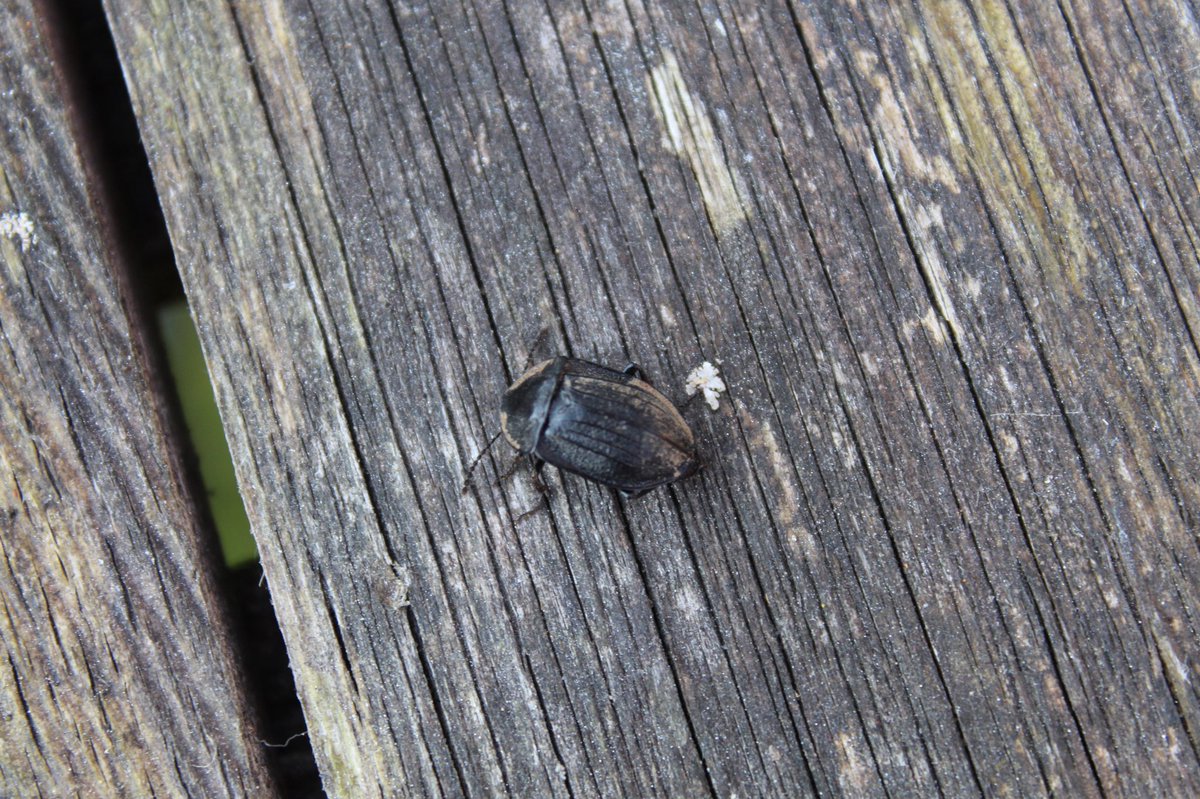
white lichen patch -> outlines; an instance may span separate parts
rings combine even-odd
[[[861,49],[854,55],[856,67],[878,92],[877,101],[871,115],[878,129],[887,133],[879,141],[886,163],[880,166],[893,173],[903,170],[908,176],[940,184],[953,193],[958,193],[960,189],[955,171],[944,155],[924,153],[918,138],[914,138],[907,98],[903,93],[898,94],[885,71],[878,69],[879,61],[877,54]]]
[[[802,503],[797,488],[795,468],[769,424],[761,423],[743,411],[739,411],[739,416],[745,429],[750,431],[750,442],[755,451],[765,454],[769,463],[772,486],[778,490],[777,499],[772,508],[780,529],[784,531],[784,538],[789,549],[809,560],[816,556],[817,550],[814,537],[797,516]]]
[[[932,237],[934,228],[943,228],[944,224],[941,207],[936,205],[931,207],[917,206],[914,215],[917,229],[920,233],[918,245],[922,256],[919,260],[919,264],[927,279],[937,308],[950,328],[956,340],[962,340],[963,332],[951,294],[950,279],[937,248],[933,243]],[[937,335],[940,344],[944,341],[944,336]]]
[[[968,274],[964,283],[967,294],[973,299],[978,299],[982,292],[982,283],[978,278],[972,275]]]
[[[653,69],[647,79],[647,86],[655,114],[664,128],[664,145],[688,162],[698,183],[706,210],[717,233],[723,234],[747,219],[746,211],[736,187],[735,175],[727,164],[724,152],[704,103],[689,90],[674,55],[668,51],[661,65]]]
[[[723,380],[719,375],[719,371],[712,363],[705,361],[689,373],[685,387],[688,396],[693,396],[699,391],[703,393],[704,398],[711,410],[716,411],[719,407],[719,396],[726,391],[726,386]]]
[[[930,306],[925,315],[919,320],[919,324],[926,329],[932,341],[938,344],[944,344],[946,339],[940,318],[934,308]]]
[[[470,161],[473,171],[477,174],[481,174],[491,163],[488,132],[486,126],[482,123],[478,125],[474,138],[475,147],[470,156]]]
[[[856,745],[855,738],[846,732],[841,732],[835,738],[838,760],[838,781],[840,786],[846,794],[857,795],[863,794],[870,784],[870,774],[867,761]]]
[[[878,377],[881,371],[881,367],[878,358],[869,352],[865,351],[859,351],[859,359],[865,372],[872,377]]]
[[[675,605],[677,610],[686,618],[694,620],[699,618],[703,613],[704,605],[699,595],[694,589],[684,585],[675,595]]]
[[[38,239],[32,222],[27,213],[23,212],[10,211],[0,214],[0,235],[15,241],[18,241],[23,252],[28,250],[31,246],[37,243]]]

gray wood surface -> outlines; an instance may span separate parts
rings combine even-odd
[[[327,790],[331,796],[1194,795],[1200,790],[1198,455],[1200,440],[1197,150],[1200,32],[1190,4],[1125,2],[655,3],[112,2],[106,4],[207,358]],[[688,408],[708,466],[699,477],[634,501],[552,471],[548,510],[525,478],[498,479],[510,455],[497,447],[462,495],[464,468],[497,428],[497,402],[545,328],[552,349],[614,366],[633,358],[670,395],[701,360],[718,362],[730,389],[718,412]]]
[[[88,166],[91,150],[60,68],[66,60],[28,2],[11,2],[0,10],[0,220],[0,284],[0,797],[273,796],[225,624],[204,531],[185,481],[143,335],[144,326],[130,292],[127,252],[114,234],[103,194]]]

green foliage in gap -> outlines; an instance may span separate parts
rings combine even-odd
[[[211,383],[197,334],[186,302],[181,301],[159,307],[158,320],[165,347],[170,371],[175,384],[185,423],[198,458],[201,478],[208,497],[211,515],[216,526],[224,559],[228,567],[235,568],[257,561],[258,556],[236,480],[232,460],[222,427]]]

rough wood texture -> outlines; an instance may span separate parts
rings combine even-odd
[[[110,16],[217,391],[327,789],[331,795],[697,796],[896,795],[1190,795],[1200,791],[1198,447],[1200,443],[1197,150],[1200,32],[1187,4],[993,2],[616,4],[289,2],[109,5]],[[549,510],[517,520],[540,499],[523,478],[494,482],[509,458],[498,448],[462,496],[463,470],[497,426],[497,399],[544,327],[558,351],[616,366],[632,357],[670,394],[701,359],[719,360],[731,390],[719,413],[689,408],[708,466],[699,478],[629,503],[579,479],[554,479]]]
[[[25,213],[25,237],[5,229],[0,251],[0,796],[273,796],[222,621],[194,505],[183,483],[122,272],[123,261],[88,172],[61,73],[52,68],[51,45],[28,3],[16,1],[0,11],[0,83],[5,89],[0,136],[0,213]]]

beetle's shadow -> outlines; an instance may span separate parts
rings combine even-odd
[[[542,469],[547,463],[532,456],[517,456],[507,470],[497,478],[493,485],[499,487],[501,482],[510,478],[520,469],[524,460],[531,465],[532,473],[530,479],[542,500],[533,507],[517,516],[513,521],[514,527],[541,511],[550,511],[549,501],[555,491],[545,480],[542,475]],[[637,499],[662,486],[656,486],[638,491],[630,492],[614,488],[610,489],[615,497],[625,500]],[[689,476],[703,468],[703,462],[699,462],[695,470]],[[565,472],[559,470],[560,476]]]

